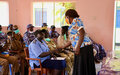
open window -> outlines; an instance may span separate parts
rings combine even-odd
[[[0,1],[0,25],[4,26],[8,26],[9,22],[9,7],[8,2],[4,1]]]
[[[74,9],[75,9],[75,3],[68,2],[62,3],[64,2],[34,2],[33,5],[33,25],[36,26],[37,26],[41,27],[42,25],[42,23],[47,23],[49,28],[51,25],[55,25],[56,27],[60,27],[64,25],[66,25],[65,18],[65,14],[66,10],[71,9],[69,8]]]

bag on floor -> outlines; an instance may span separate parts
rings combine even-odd
[[[102,45],[95,43],[94,42],[93,47],[96,51],[97,52],[95,56],[95,62],[99,63],[100,62],[102,61],[105,56],[106,58],[106,53],[104,47]]]

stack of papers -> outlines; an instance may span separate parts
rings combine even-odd
[[[51,58],[51,60],[65,60],[65,58],[63,57],[58,57],[54,58]]]

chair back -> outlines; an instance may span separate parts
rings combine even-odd
[[[29,52],[28,48],[24,48],[24,51],[26,58],[29,58]]]
[[[31,75],[31,68],[29,63],[29,60],[36,60],[36,61],[39,61],[40,64],[40,68],[35,68],[33,70],[35,70],[38,71],[38,73],[39,73],[39,71],[41,71],[41,75],[43,75],[43,68],[42,68],[41,60],[36,58],[29,58],[29,49],[28,48],[24,48],[24,53],[25,53],[26,59],[28,64],[29,64],[29,75]],[[45,69],[46,72],[45,72],[45,75],[47,75],[47,70]],[[38,74],[39,75],[39,74]]]

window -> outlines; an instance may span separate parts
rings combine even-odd
[[[57,3],[53,2],[34,2],[33,5],[33,25],[36,26],[40,26],[41,28],[42,24],[43,23],[47,23],[49,28],[51,25],[56,25],[56,27],[60,27],[64,25],[66,25],[65,18],[65,11],[70,8],[75,9],[75,3],[66,2],[68,3],[56,2]]]
[[[7,26],[9,23],[9,9],[8,2],[4,2],[0,1],[0,25],[5,26]]]
[[[115,4],[115,14],[114,27],[114,39],[113,46],[113,50],[115,50],[114,53],[115,51],[115,56],[120,58],[120,1],[116,1]]]

